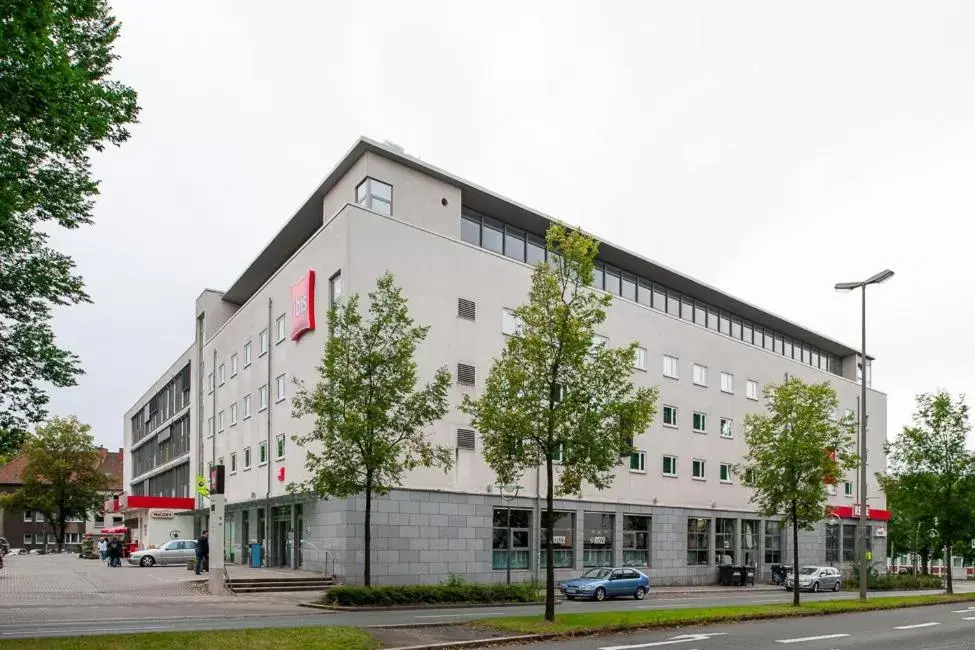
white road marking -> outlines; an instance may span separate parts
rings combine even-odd
[[[831,634],[829,635],[824,635],[781,640],[777,640],[776,643],[788,644],[805,642],[822,640],[838,638],[849,637],[849,634]]]
[[[975,611],[975,607],[970,607],[964,610],[955,610],[951,612],[957,614],[964,613],[970,613],[974,611]]]
[[[940,623],[936,622],[929,622],[927,623],[917,624],[911,625],[901,626],[897,626],[893,629],[902,630],[908,630],[928,627],[940,625]]]
[[[975,620],[975,617],[963,617],[963,621],[964,620],[968,621]]]
[[[629,645],[602,647],[598,650],[632,650],[678,644],[687,643],[693,641],[707,640],[715,636],[726,635],[726,633],[700,633],[698,634],[686,634],[673,637],[668,640]]]

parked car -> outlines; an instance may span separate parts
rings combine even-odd
[[[10,545],[7,539],[3,537],[0,537],[0,555],[5,555],[9,553],[11,549]]]
[[[800,569],[799,574],[799,582],[798,587],[800,591],[809,591],[816,592],[828,590],[835,591],[839,591],[842,582],[842,578],[839,570],[833,567],[805,566]],[[786,590],[793,590],[794,581],[791,575],[788,576],[785,585]]]
[[[170,540],[158,547],[134,552],[128,558],[128,563],[134,565],[145,567],[151,567],[155,565],[186,565],[188,560],[195,559],[197,544],[196,540]]]
[[[570,600],[578,598],[590,598],[597,601],[601,601],[608,597],[632,597],[640,601],[650,592],[650,581],[647,575],[635,569],[627,567],[621,568],[593,568],[586,572],[580,577],[560,583],[559,588],[563,595]]]
[[[11,548],[8,553],[10,555],[26,555],[30,552],[24,548]]]

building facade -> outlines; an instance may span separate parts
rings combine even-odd
[[[477,395],[492,362],[517,326],[509,311],[527,300],[532,265],[545,259],[544,234],[552,219],[413,158],[396,147],[361,139],[227,292],[205,290],[196,301],[195,343],[125,416],[126,480],[131,494],[190,496],[193,482],[214,462],[225,465],[228,509],[225,555],[240,558],[252,540],[264,544],[267,564],[329,571],[352,583],[361,578],[364,499],[324,500],[288,493],[287,484],[305,479],[305,453],[291,438],[312,424],[291,414],[295,382],[315,383],[325,339],[329,304],[351,293],[365,295],[383,273],[390,270],[408,298],[411,316],[432,328],[416,357],[423,380],[445,365],[455,377],[449,414],[427,431],[432,440],[456,450],[451,471],[418,470],[375,506],[373,575],[376,582],[436,582],[458,572],[473,580],[503,580],[508,562],[519,580],[540,570],[542,471],[522,476],[517,496],[503,497],[481,454],[479,437],[458,407],[464,394]],[[588,567],[622,563],[647,568],[655,584],[714,583],[719,562],[754,562],[763,574],[786,556],[789,542],[777,523],[759,518],[730,468],[745,455],[742,425],[745,414],[764,409],[762,387],[790,376],[834,385],[843,411],[858,412],[858,352],[610,243],[601,243],[595,287],[616,297],[599,334],[612,346],[639,342],[633,382],[660,387],[659,416],[634,442],[639,452],[618,468],[613,486],[601,492],[587,488],[580,498],[558,499],[554,538],[559,575],[569,575]],[[803,562],[843,564],[851,560],[856,490],[853,472],[828,488],[836,516],[799,539]],[[868,389],[868,501],[872,537],[883,536],[888,515],[873,473],[885,470],[886,395]],[[163,457],[139,450],[183,435],[183,418],[189,443]],[[149,403],[181,376],[169,410]]]

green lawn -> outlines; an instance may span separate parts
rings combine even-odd
[[[379,642],[368,634],[358,629],[345,627],[319,627],[315,628],[274,628],[195,632],[147,633],[104,636],[87,636],[67,638],[19,639],[0,640],[0,650],[174,650],[178,649],[207,650],[263,650],[269,648],[277,650],[301,649],[330,650],[373,650],[380,647]]]
[[[503,617],[479,620],[474,625],[520,634],[544,633],[573,634],[611,631],[632,628],[672,627],[747,620],[819,615],[934,605],[975,600],[975,594],[959,594],[954,596],[938,595],[895,597],[874,597],[863,603],[857,600],[821,601],[804,602],[798,609],[791,605],[779,604],[656,610],[612,611],[557,615],[555,623],[549,623],[539,616]]]

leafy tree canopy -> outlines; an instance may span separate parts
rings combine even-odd
[[[89,301],[80,276],[75,273],[72,259],[48,246],[50,223],[70,230],[92,222],[93,201],[99,188],[90,171],[89,153],[102,150],[106,143],[118,145],[129,137],[125,127],[135,120],[138,110],[135,91],[110,78],[119,26],[104,0],[19,0],[0,3],[0,430],[23,430],[46,417],[46,385],[72,386],[81,370],[77,357],[56,344],[50,323],[53,307]]]

